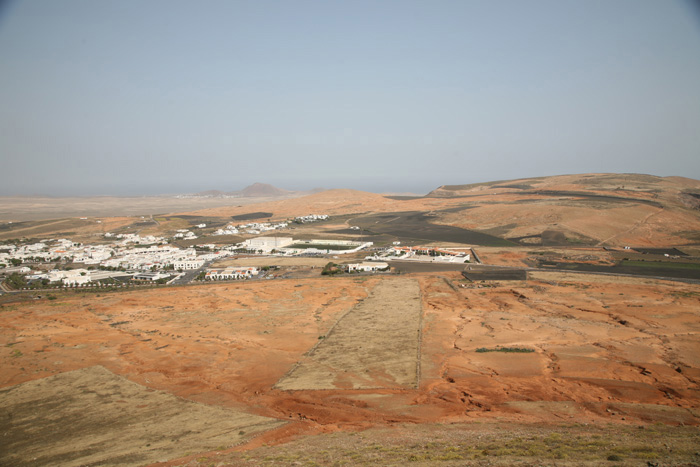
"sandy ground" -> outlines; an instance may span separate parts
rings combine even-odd
[[[401,423],[466,422],[478,420],[549,423],[696,424],[700,421],[700,286],[636,279],[542,273],[532,281],[466,285],[459,274],[447,272],[400,277],[349,277],[233,283],[116,293],[71,295],[55,299],[6,304],[0,308],[0,387],[5,388],[69,371],[100,365],[133,383],[204,404],[292,422],[258,436],[247,448],[284,442],[303,434],[355,430]],[[316,382],[325,389],[282,390],[291,376],[330,354],[331,375]],[[414,365],[416,312],[404,309],[406,297],[416,297],[418,286],[422,323],[420,346],[420,380],[417,388],[395,368]],[[406,342],[398,347],[387,344],[387,328],[405,326]],[[395,317],[386,305],[396,293],[403,295]],[[367,369],[377,385],[341,375],[356,375]],[[362,360],[362,355],[373,355],[376,349],[388,361]],[[510,347],[531,349],[528,353],[495,352]],[[10,426],[5,418],[0,430],[6,433]],[[394,368],[390,361],[405,362]]]
[[[191,402],[160,391],[155,391],[117,376],[99,365],[56,375],[0,390],[0,416],[4,420],[3,447],[0,451],[0,465],[60,465],[64,466],[95,465],[141,465],[196,451],[224,449],[241,442],[262,431],[278,427],[285,422],[222,408]]]
[[[194,210],[225,206],[239,206],[270,201],[271,198],[178,198],[172,196],[150,196],[116,197],[105,196],[91,197],[38,197],[0,197],[0,221],[24,221],[54,219],[70,217],[88,217],[149,216],[153,214],[163,214],[177,211]]]
[[[19,224],[15,225],[11,228],[0,230],[0,240],[26,238],[57,238],[68,237],[73,240],[77,241],[96,242],[103,240],[104,233],[109,232],[131,225],[140,220],[135,218],[125,217],[111,217],[107,218],[78,219],[76,218],[70,219],[63,219],[37,223],[32,223],[29,225]]]

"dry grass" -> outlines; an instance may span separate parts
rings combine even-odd
[[[696,427],[673,427],[658,425],[644,427],[632,426],[586,426],[578,424],[554,425],[537,425],[486,423],[404,426],[372,429],[358,433],[336,433],[301,439],[285,445],[260,448],[256,450],[225,455],[186,464],[173,463],[190,467],[209,465],[214,460],[216,465],[254,465],[258,466],[279,465],[327,466],[361,465],[406,466],[484,466],[488,465],[511,466],[590,466],[607,465],[628,466],[651,465],[697,465],[700,459],[697,447],[700,443],[700,430]]]
[[[0,430],[3,434],[3,447],[0,451],[0,465],[62,466],[97,465],[141,465],[196,452],[225,449],[234,446],[260,432],[277,427],[284,423],[273,419],[196,403],[138,385],[113,374],[102,367],[90,367],[0,390]]]
[[[320,342],[276,386],[284,390],[349,388],[358,389],[396,387],[415,387],[417,383],[417,362],[421,308],[419,287],[416,281],[407,278],[381,281],[365,300],[340,319],[327,335],[319,336]]]

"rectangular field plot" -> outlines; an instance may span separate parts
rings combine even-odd
[[[319,344],[313,349],[275,386],[280,389],[289,390],[395,388],[415,387],[418,383],[418,358],[421,312],[420,287],[414,279],[385,279],[378,284],[366,299],[357,305],[336,323],[327,336],[322,336]]]
[[[33,381],[0,390],[0,431],[3,435],[0,453],[0,465],[65,466],[94,465],[106,466],[142,465],[184,456],[189,452],[203,452],[231,447],[257,433],[277,427],[284,423],[277,420],[236,411],[199,404],[141,386],[114,374],[102,367],[95,366]]]

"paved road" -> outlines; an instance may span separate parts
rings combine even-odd
[[[5,285],[4,280],[0,280],[0,295],[7,293],[12,293],[16,291],[11,290]]]
[[[189,283],[202,271],[211,265],[211,261],[205,263],[201,268],[194,270],[189,270],[185,271],[183,276],[179,278],[172,282],[172,285],[184,285]]]
[[[476,265],[472,264],[471,266],[475,271],[480,270],[507,270],[512,269],[525,270],[529,272],[549,272],[566,273],[590,275],[595,275],[638,278],[645,279],[663,280],[667,281],[680,282],[692,284],[700,284],[700,280],[689,278],[662,276],[655,276],[642,274],[626,273],[615,271],[592,271],[569,269],[553,268],[545,267],[541,268],[527,267],[516,267],[492,265]]]

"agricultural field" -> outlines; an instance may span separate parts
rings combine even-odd
[[[445,225],[441,225],[430,222],[431,218],[420,212],[394,212],[383,214],[375,214],[354,218],[349,221],[352,225],[356,225],[371,233],[378,233],[393,236],[400,240],[413,240],[454,243],[472,245],[497,246],[514,246],[515,244],[507,240],[481,232]]]
[[[243,214],[231,216],[232,221],[242,221],[259,220],[268,219],[272,217],[274,213],[268,212],[252,212]]]
[[[415,280],[409,279],[382,280],[372,291],[370,295],[340,319],[326,335],[319,336],[319,343],[275,386],[282,390],[353,389],[416,387],[418,380],[418,356],[421,310],[419,286]]]

